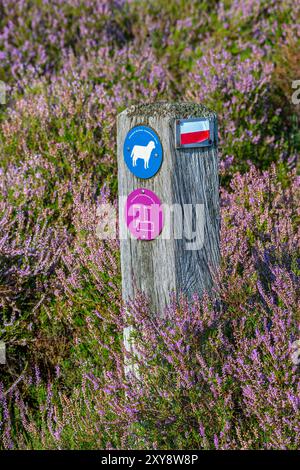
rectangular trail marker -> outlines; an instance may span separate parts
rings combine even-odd
[[[117,123],[119,204],[119,216],[121,248],[122,289],[124,301],[133,300],[141,290],[150,300],[154,314],[162,315],[172,292],[190,297],[212,288],[214,271],[218,268],[220,260],[220,234],[219,186],[217,144],[217,118],[215,114],[203,106],[191,103],[162,103],[133,106],[119,114]]]
[[[206,147],[212,145],[214,137],[214,122],[206,118],[202,119],[197,118],[195,119],[188,119],[186,120],[182,119],[176,121],[176,143],[177,148],[184,147],[194,148],[197,147]]]

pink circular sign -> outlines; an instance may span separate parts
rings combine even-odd
[[[155,193],[146,189],[140,188],[131,192],[128,196],[125,207],[125,218],[128,229],[135,238],[143,240],[153,240],[161,233],[163,226],[163,212],[160,200]]]

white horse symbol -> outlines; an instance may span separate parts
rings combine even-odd
[[[155,144],[153,140],[152,140],[145,146],[135,145],[132,150],[131,155],[133,167],[137,165],[137,160],[139,159],[143,159],[144,161],[144,169],[148,169],[149,167],[149,162],[152,150],[155,148]]]

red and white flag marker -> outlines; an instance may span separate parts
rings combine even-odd
[[[181,120],[177,121],[176,136],[176,147],[184,147],[186,146],[193,147],[209,145],[212,143],[211,140],[212,139],[209,120],[205,119],[193,119],[189,120]]]

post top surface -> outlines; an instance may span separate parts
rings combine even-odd
[[[149,117],[171,117],[177,119],[186,119],[200,117],[204,117],[212,119],[216,117],[216,113],[211,110],[202,104],[189,102],[178,102],[156,101],[158,102],[142,104],[144,103],[133,105],[126,109],[120,114],[124,114],[130,117],[138,116]]]

